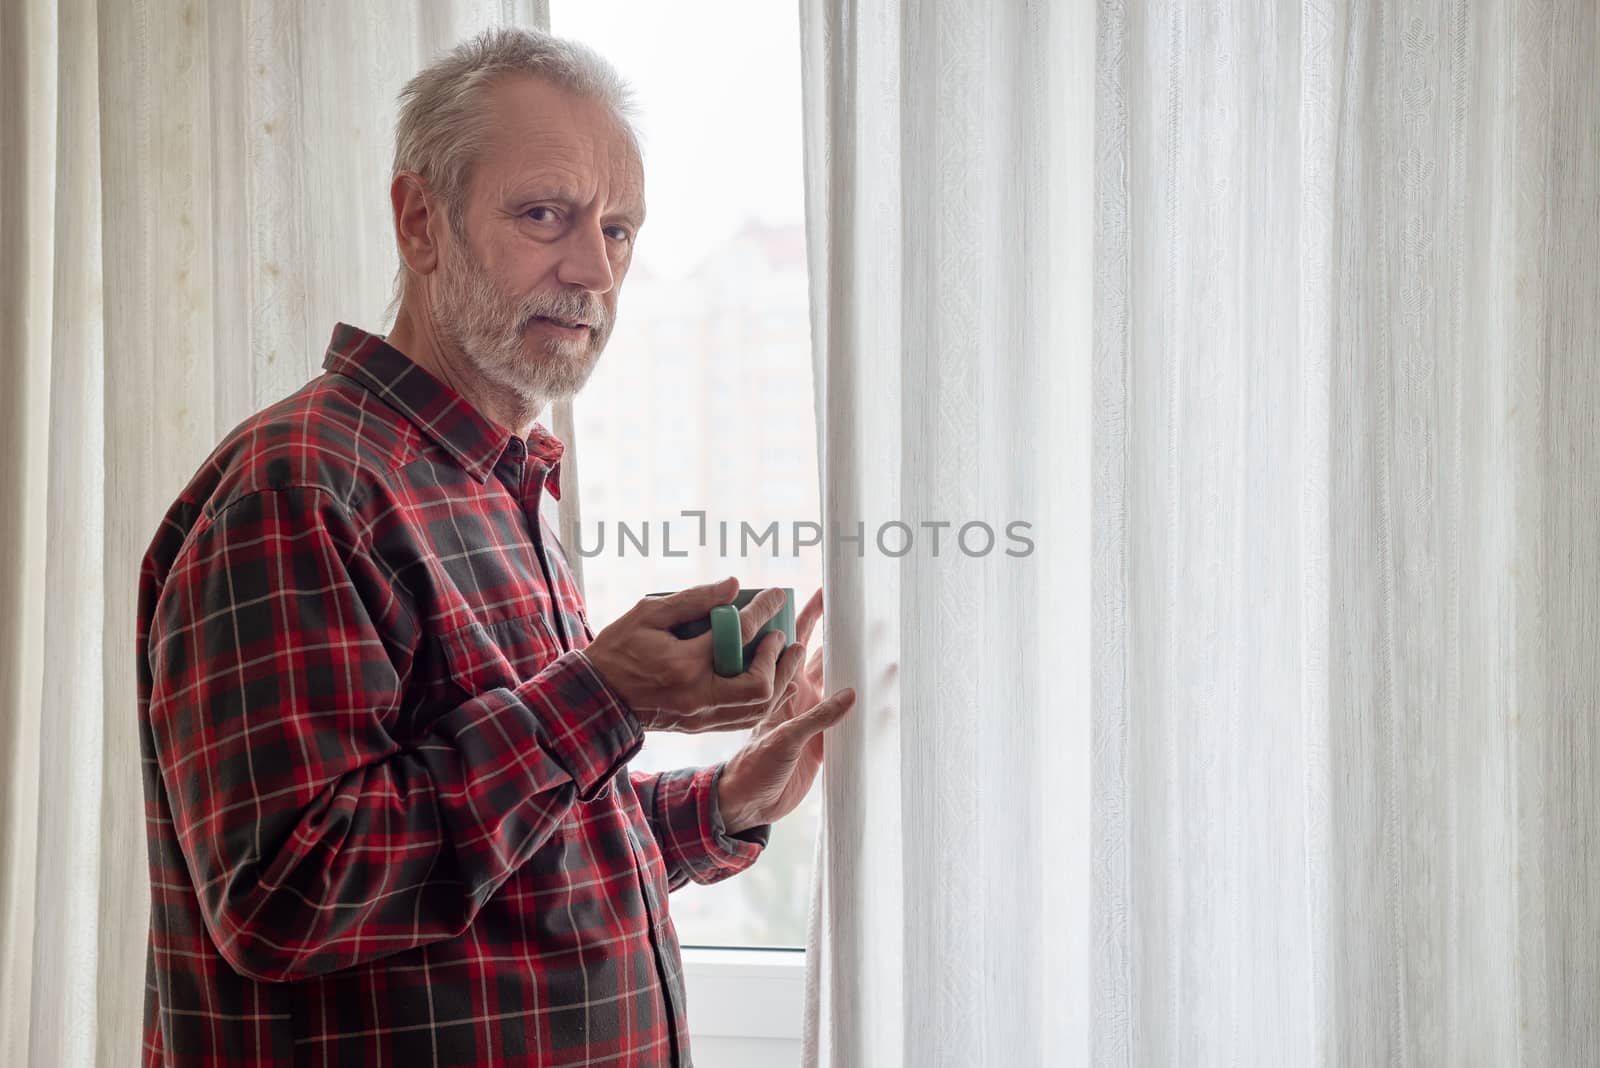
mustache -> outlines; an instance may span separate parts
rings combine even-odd
[[[587,324],[590,329],[603,333],[609,326],[609,315],[605,306],[597,295],[586,291],[559,291],[555,292],[538,292],[531,294],[518,304],[518,327],[525,327],[533,320],[540,317]]]

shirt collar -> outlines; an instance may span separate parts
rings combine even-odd
[[[477,411],[468,401],[378,336],[342,322],[336,325],[322,365],[325,370],[350,378],[379,397],[450,454],[477,481],[483,484],[515,437],[511,432]],[[529,460],[548,469],[544,483],[554,498],[560,499],[559,470],[564,444],[541,424],[535,423],[526,443]]]

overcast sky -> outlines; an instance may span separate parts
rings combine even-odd
[[[643,134],[648,216],[634,259],[659,275],[677,275],[688,271],[715,242],[735,231],[747,216],[768,224],[800,223],[803,218],[803,195],[798,15],[794,3],[777,0],[710,0],[681,4],[641,3],[636,0],[551,0],[552,31],[584,41],[606,56],[635,87],[638,123]]]

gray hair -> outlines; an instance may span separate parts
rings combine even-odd
[[[451,230],[464,238],[465,193],[473,165],[491,131],[482,98],[487,88],[501,77],[519,75],[539,77],[569,92],[596,100],[609,107],[637,151],[639,138],[632,122],[633,104],[630,86],[607,60],[584,44],[537,30],[498,26],[460,44],[412,77],[400,92],[392,178],[405,170],[419,174],[428,188],[444,205]],[[401,257],[388,314],[391,321],[401,299],[409,268]]]

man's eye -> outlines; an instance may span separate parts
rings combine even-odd
[[[615,240],[624,241],[631,241],[631,234],[625,227],[619,226],[613,226],[606,228],[606,234]]]
[[[552,208],[540,206],[529,209],[523,214],[536,222],[551,221],[554,217],[554,212]]]

